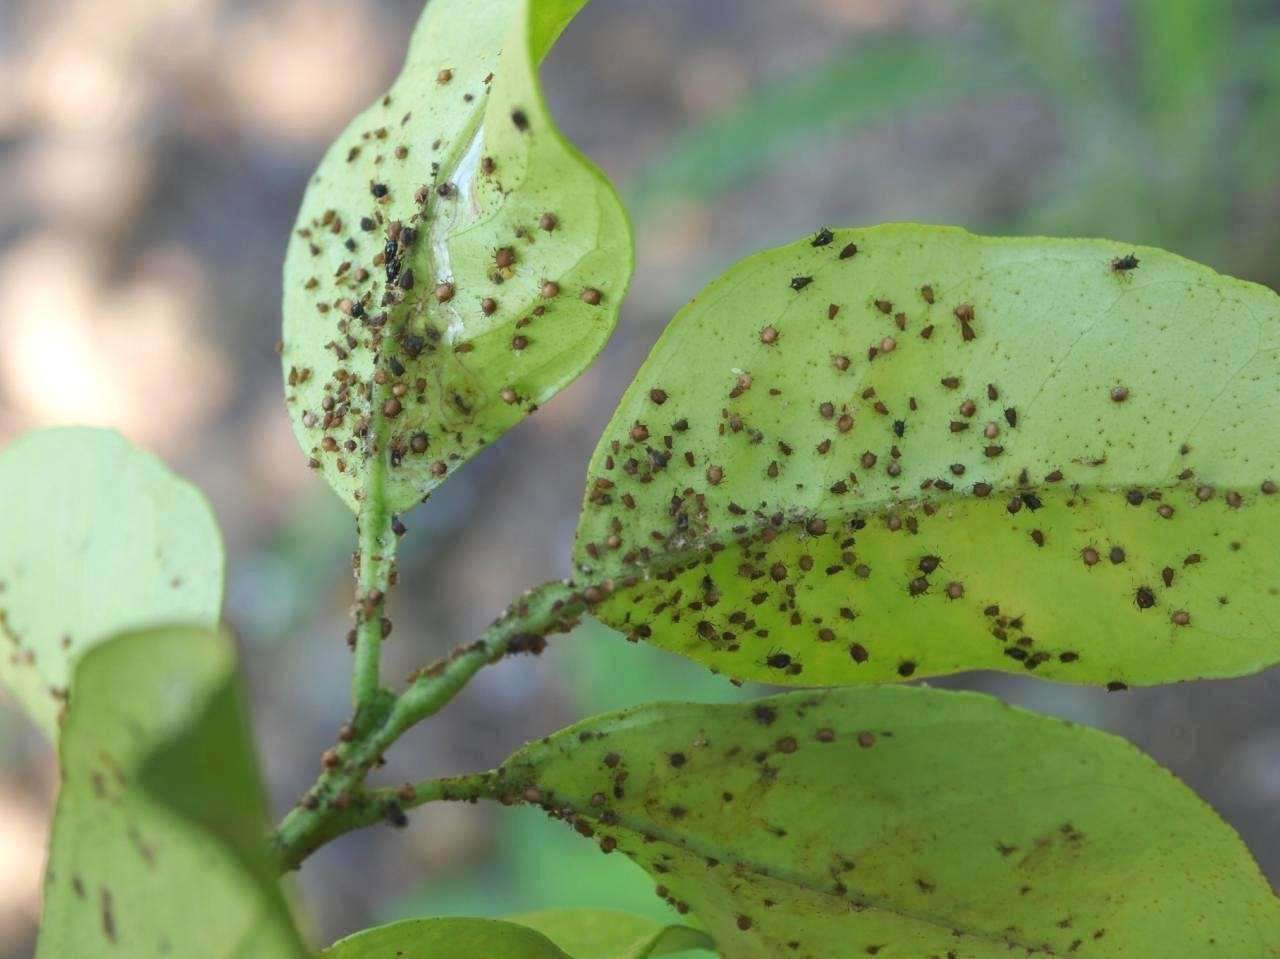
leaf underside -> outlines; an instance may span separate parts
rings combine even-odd
[[[228,638],[197,628],[171,627],[124,635],[89,651],[76,668],[75,689],[60,743],[62,780],[46,877],[38,959],[113,957],[232,956],[248,959],[301,959],[305,956],[276,883],[262,859],[266,821],[242,695],[235,681],[233,649]]]
[[[591,461],[574,559],[584,578],[614,581],[615,594],[595,611],[607,623],[736,677],[796,685],[875,682],[985,668],[1118,686],[1248,673],[1280,660],[1280,497],[1273,495],[1280,473],[1280,296],[1161,251],[1096,240],[990,239],[952,228],[888,225],[828,232],[746,259],[704,290],[675,317],[621,401]]]
[[[519,751],[501,771],[512,798],[536,796],[545,808],[609,850],[623,851],[654,875],[661,896],[699,918],[726,959],[878,957],[1001,959],[1010,955],[1250,957],[1280,956],[1280,918],[1274,896],[1238,837],[1181,783],[1122,739],[1014,709],[981,695],[886,686],[789,694],[754,703],[725,705],[651,705],[581,723]]]
[[[215,626],[219,618],[223,591],[224,548],[212,512],[202,495],[152,456],[135,448],[112,430],[61,428],[31,433],[17,440],[0,454],[0,491],[4,504],[0,538],[0,675],[45,733],[56,737],[57,719],[68,696],[72,662],[91,646],[121,631],[176,622]]]
[[[425,9],[410,45],[404,70],[385,97],[358,117],[328,150],[304,198],[285,264],[283,365],[295,434],[315,465],[353,510],[368,493],[384,498],[389,510],[404,510],[417,503],[460,465],[566,385],[593,360],[613,328],[633,263],[629,226],[612,186],[554,127],[538,86],[536,65],[585,0],[433,0]]]

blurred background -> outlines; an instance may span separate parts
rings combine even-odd
[[[593,0],[549,57],[543,76],[561,127],[615,179],[635,218],[639,268],[617,333],[600,363],[408,518],[386,675],[396,679],[472,637],[522,589],[565,574],[586,460],[616,400],[673,311],[736,258],[829,225],[915,220],[958,224],[983,233],[1096,235],[1164,247],[1230,273],[1280,288],[1280,3],[1275,0]],[[326,145],[397,70],[419,0],[0,0],[0,443],[29,427],[69,422],[114,425],[205,489],[226,532],[230,561],[226,616],[240,634],[263,762],[279,813],[309,784],[348,707],[347,613],[354,521],[308,469],[287,424],[276,354],[283,247],[305,184]],[[378,921],[423,914],[497,914],[552,905],[611,905],[663,916],[650,880],[620,857],[606,857],[536,811],[445,805],[417,811],[408,830],[375,829],[341,840],[312,859],[296,881],[301,908],[318,943]],[[1124,734],[1176,772],[1240,831],[1273,882],[1280,879],[1280,674],[1116,694],[980,673],[934,684],[973,688]],[[587,714],[658,698],[722,700],[748,695],[686,662],[587,625],[536,660],[522,658],[483,672],[451,709],[392,751],[386,781],[488,768],[518,744]],[[30,956],[56,768],[51,749],[0,699],[0,956]]]

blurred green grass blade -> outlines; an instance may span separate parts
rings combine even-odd
[[[1221,67],[1229,33],[1234,17],[1230,10],[1233,5],[1201,0],[1135,0],[1133,11],[1141,103],[1154,133],[1162,139],[1176,139],[1182,148],[1193,148],[1215,125],[1218,113],[1213,107],[1216,81],[1223,76]]]
[[[1108,71],[1094,27],[1086,21],[1084,4],[1028,3],[1023,0],[976,0],[973,6],[989,29],[1005,47],[994,55],[1004,58],[1012,58],[1027,75],[1052,95],[1053,102],[1067,109],[1086,104],[1110,103]]]
[[[749,92],[735,106],[676,137],[670,147],[649,164],[630,186],[628,202],[638,218],[653,210],[659,201],[686,197],[709,198],[779,163],[787,154],[812,147],[815,141],[833,135],[847,135],[920,106],[939,108],[956,100],[1001,87],[1009,73],[994,59],[977,56],[971,44],[947,45],[925,35],[896,33],[873,37],[846,48],[815,69],[800,71]]]

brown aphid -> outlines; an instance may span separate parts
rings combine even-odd
[[[925,285],[920,288],[920,292],[922,297],[926,303],[931,304],[935,303],[935,294],[931,285]]]
[[[528,338],[522,335],[517,335],[512,338],[511,344],[514,351],[521,351],[527,348],[529,344]]]
[[[503,402],[509,405],[515,404],[518,400],[518,397],[515,391],[509,387],[501,389],[499,395]]]
[[[1110,392],[1110,397],[1113,402],[1120,403],[1124,402],[1129,396],[1129,389],[1121,384],[1112,388]]]
[[[875,307],[882,313],[888,315],[893,311],[893,306],[892,302],[884,299],[878,299],[874,301]]]
[[[439,71],[436,78],[438,84],[447,84],[453,79],[453,70],[446,68]]]
[[[896,341],[891,337],[885,337],[881,342],[879,348],[882,353],[888,353],[893,352],[896,347]]]
[[[839,259],[843,260],[855,256],[858,252],[858,246],[854,243],[849,243],[842,248],[839,254]]]
[[[585,303],[592,306],[599,305],[602,300],[602,294],[600,290],[592,287],[587,287],[580,294],[580,299]]]
[[[1135,603],[1139,609],[1148,609],[1153,607],[1156,603],[1156,598],[1154,593],[1148,586],[1141,586],[1135,592]]]
[[[496,164],[491,156],[485,156],[481,159],[480,166],[481,172],[485,175],[491,175],[496,169]]]
[[[630,436],[633,442],[641,443],[648,439],[650,434],[648,429],[644,424],[638,423],[630,429]]]
[[[712,485],[718,485],[722,480],[724,476],[724,472],[723,468],[717,465],[712,465],[707,468],[706,473],[706,479]]]
[[[775,327],[770,325],[762,329],[759,335],[761,342],[767,345],[773,344],[778,340],[779,334]]]
[[[540,295],[546,299],[550,299],[559,295],[560,291],[560,287],[558,283],[550,280],[546,280],[541,284],[540,291]]]
[[[498,303],[494,298],[487,298],[482,299],[480,304],[482,312],[487,316],[492,315],[498,309]]]
[[[543,231],[550,232],[555,230],[558,225],[558,218],[554,213],[548,212],[544,212],[539,218],[538,225]]]
[[[835,355],[832,361],[836,369],[842,372],[848,370],[851,362],[848,356],[841,355]]]
[[[410,441],[410,447],[413,452],[420,454],[426,452],[429,444],[427,434],[420,432],[413,435]]]
[[[442,282],[436,286],[435,291],[436,298],[440,302],[449,302],[454,296],[456,291],[454,284],[447,282]]]
[[[1091,567],[1098,564],[1101,558],[1099,553],[1094,547],[1087,547],[1081,551],[1082,560],[1086,566]]]
[[[1178,626],[1187,626],[1191,621],[1191,617],[1189,613],[1183,610],[1177,610],[1171,616],[1171,621]]]
[[[963,584],[954,581],[947,584],[945,591],[947,596],[952,600],[956,600],[962,598],[965,592]]]
[[[1112,270],[1116,272],[1126,272],[1137,268],[1140,262],[1133,252],[1122,257],[1112,259],[1110,265]]]
[[[859,732],[857,736],[857,742],[861,748],[870,748],[874,746],[876,741],[875,733],[865,730]]]
[[[385,417],[389,418],[395,418],[401,413],[402,409],[401,401],[395,397],[391,397],[384,402],[382,406],[382,412]]]
[[[514,265],[516,261],[516,255],[514,249],[510,247],[503,247],[496,249],[493,256],[495,265],[498,269],[508,269]]]

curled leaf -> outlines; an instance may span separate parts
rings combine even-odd
[[[403,72],[383,99],[359,116],[329,149],[304,198],[285,264],[283,365],[294,432],[313,463],[353,510],[363,497],[376,497],[394,512],[414,506],[465,461],[565,386],[595,358],[613,328],[633,265],[629,227],[611,184],[555,129],[538,85],[536,65],[585,0],[503,0],[478,6],[471,0],[432,0],[414,33]]]
[[[615,587],[596,614],[616,627],[736,677],[794,684],[882,682],[983,667],[1120,687],[1252,672],[1280,660],[1280,551],[1280,301],[1275,293],[1157,250],[1097,240],[991,239],[950,228],[890,224],[866,229],[821,230],[799,243],[751,256],[714,282],[676,316],[621,401],[592,459],[574,557],[583,577]]]
[[[265,816],[262,788],[253,755],[242,693],[236,681],[233,649],[229,638],[195,627],[169,627],[123,635],[93,649],[77,664],[74,695],[60,742],[62,780],[46,876],[38,959],[129,957],[133,959],[240,957],[247,959],[302,959],[307,954],[296,933],[279,888],[265,861]]]

